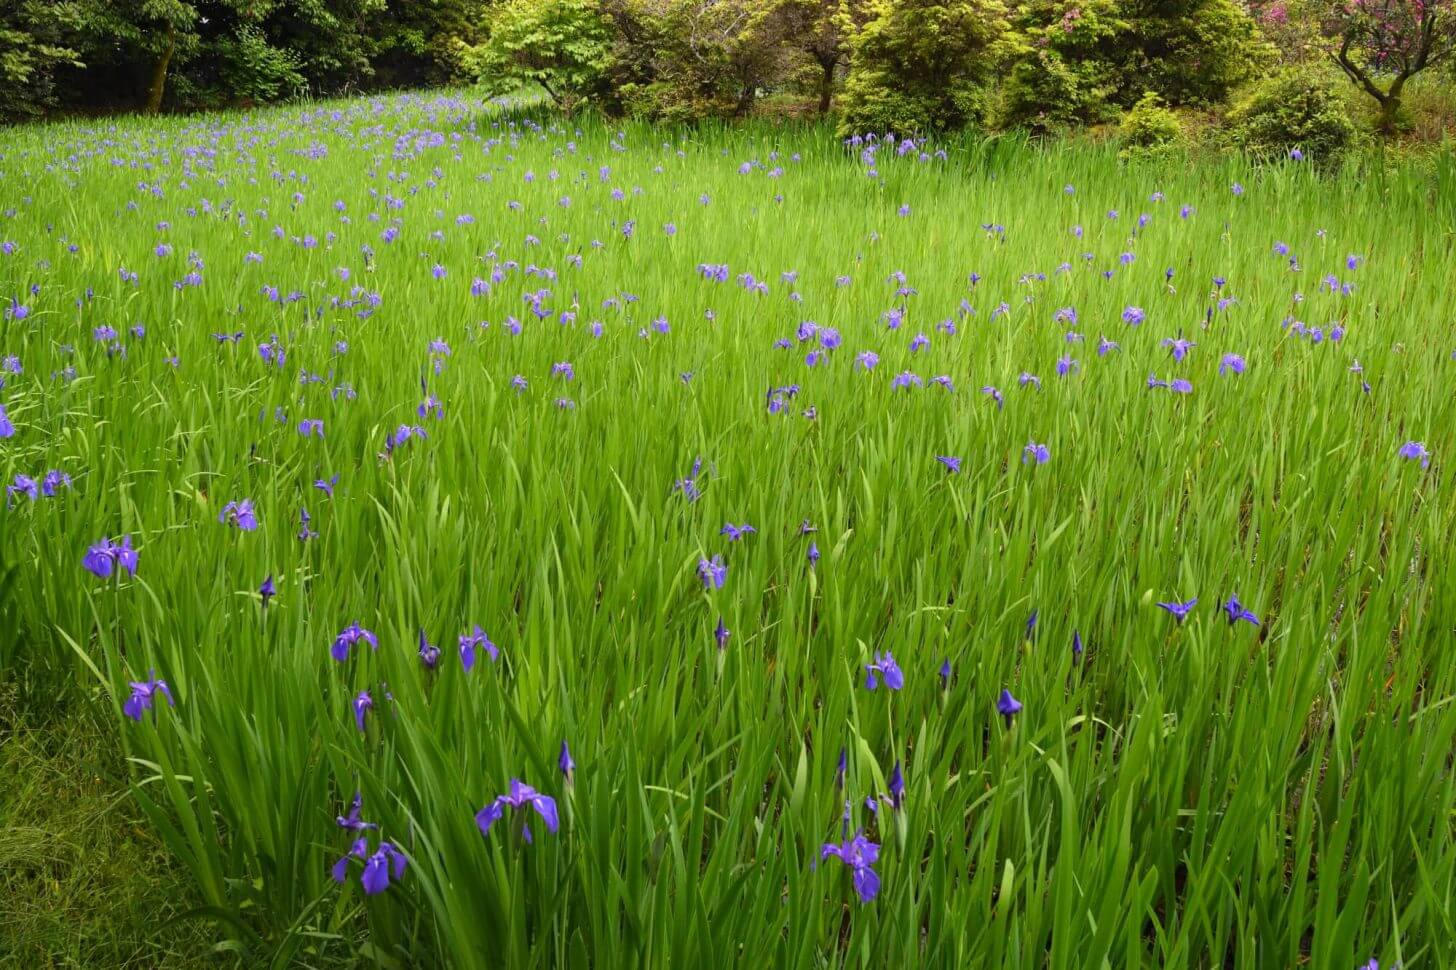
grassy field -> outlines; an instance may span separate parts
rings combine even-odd
[[[754,127],[686,132],[501,115],[477,100],[431,95],[175,120],[104,122],[0,131],[0,466],[0,675],[6,683],[4,856],[30,861],[0,877],[0,952],[82,965],[182,965],[218,952],[245,965],[1318,967],[1456,964],[1455,507],[1443,476],[1456,446],[1455,158],[1321,175],[1315,160],[1122,166],[1111,151],[1008,141],[843,146],[822,129]],[[68,938],[56,915],[84,907],[47,865],[87,892],[112,928]],[[45,800],[98,777],[93,813],[47,823]]]

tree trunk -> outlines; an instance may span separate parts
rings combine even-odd
[[[1402,92],[1406,77],[1402,75],[1397,75],[1381,103],[1381,110],[1379,116],[1379,125],[1382,133],[1389,135],[1396,133],[1398,121],[1398,114],[1402,104]]]
[[[176,47],[176,26],[169,25],[167,31],[167,40],[166,45],[153,66],[147,89],[145,111],[149,114],[159,113],[163,97],[169,65]]]
[[[818,110],[820,115],[827,115],[830,111],[832,100],[835,64],[831,62],[826,64],[821,63],[823,74],[820,87]]]
[[[756,90],[754,86],[750,84],[743,87],[734,110],[734,117],[744,117],[752,106],[756,96]]]

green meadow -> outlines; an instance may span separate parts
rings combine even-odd
[[[500,109],[473,97],[417,94],[185,118],[88,121],[0,130],[0,451],[0,745],[0,963],[89,965],[840,967],[1443,967],[1455,964],[1456,509],[1444,477],[1456,445],[1456,157],[1353,161],[1334,174],[1300,161],[1120,161],[1112,148],[1008,138],[846,145],[820,125],[662,128]],[[88,815],[44,812],[74,797],[58,764],[104,781]],[[72,926],[18,916],[73,904]]]

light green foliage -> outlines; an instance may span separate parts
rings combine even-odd
[[[1225,134],[1230,145],[1263,159],[1282,158],[1297,148],[1312,162],[1323,165],[1336,165],[1357,140],[1358,132],[1345,103],[1329,80],[1309,71],[1287,70],[1255,86],[1227,115]]]
[[[285,95],[299,93],[306,85],[298,57],[289,50],[271,46],[258,28],[243,27],[234,35],[219,42],[216,49],[223,62],[223,73],[229,93],[233,97],[263,101],[271,101]]]
[[[853,35],[850,66],[842,99],[840,129],[842,134],[886,133],[913,134],[957,129],[981,121],[986,101],[986,81],[996,60],[1007,57],[1011,49],[1007,11],[999,0],[883,0],[868,7],[868,21]]]
[[[1157,95],[1149,92],[1124,116],[1119,127],[1119,140],[1122,147],[1120,154],[1125,158],[1144,158],[1164,156],[1174,153],[1183,146],[1184,136],[1182,126],[1176,114],[1164,107]]]
[[[604,94],[611,49],[611,35],[597,0],[513,0],[492,14],[487,41],[466,55],[467,68],[478,77],[488,94],[507,94],[524,84],[540,85],[561,108],[569,111]]]

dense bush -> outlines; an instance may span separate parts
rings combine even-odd
[[[1010,73],[1003,106],[1003,121],[1042,130],[1111,120],[1150,90],[1169,104],[1206,106],[1218,103],[1261,62],[1272,57],[1250,16],[1236,0],[1031,0],[1018,8],[1015,27],[1024,39],[1025,53]]]
[[[1316,163],[1333,165],[1357,139],[1357,128],[1350,118],[1344,103],[1330,82],[1309,71],[1287,70],[1256,85],[1227,115],[1225,135],[1230,145],[1254,155],[1266,158],[1284,157],[1294,150]]]
[[[1122,146],[1120,154],[1124,158],[1149,158],[1166,156],[1173,153],[1182,147],[1184,141],[1183,128],[1177,116],[1163,105],[1160,98],[1150,91],[1125,115],[1119,127],[1119,139]]]
[[[1010,56],[1013,48],[1006,8],[997,0],[882,0],[865,26],[856,33],[851,48],[850,67],[841,102],[841,134],[896,132],[906,134],[959,128],[982,120],[987,99],[986,81],[996,60]]]

